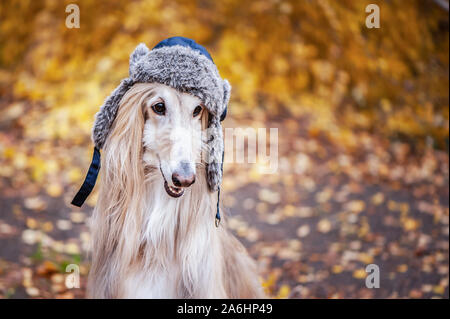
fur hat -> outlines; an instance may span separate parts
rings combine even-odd
[[[139,44],[130,56],[129,77],[124,80],[105,101],[96,117],[92,138],[97,148],[101,149],[104,144],[116,115],[120,100],[134,83],[150,83],[154,82],[167,85],[176,89],[181,92],[192,94],[201,100],[209,112],[208,146],[209,152],[207,162],[207,176],[209,188],[213,191],[217,190],[222,178],[222,171],[221,167],[223,151],[223,139],[220,121],[225,117],[231,89],[229,82],[221,78],[217,68],[206,49],[192,40],[184,37],[173,37],[162,41],[150,51],[144,43]]]
[[[92,138],[99,156],[98,150],[102,148],[108,136],[111,126],[115,119],[120,102],[125,93],[136,83],[158,83],[167,85],[181,92],[192,94],[200,99],[204,104],[209,113],[207,142],[209,151],[206,168],[208,185],[211,191],[218,191],[222,176],[222,166],[224,147],[222,129],[220,122],[225,118],[230,95],[231,87],[228,81],[221,78],[217,68],[206,49],[192,40],[184,37],[172,37],[159,42],[151,51],[144,43],[139,44],[131,55],[129,64],[129,77],[122,80],[120,84],[104,102],[96,116],[92,134]],[[96,156],[95,151],[93,162]]]

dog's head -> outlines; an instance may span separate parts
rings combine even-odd
[[[106,157],[105,162],[106,168],[118,182],[131,191],[133,184],[142,178],[144,169],[163,176],[163,181],[161,187],[164,187],[168,195],[175,198],[183,195],[184,189],[190,186],[195,182],[197,166],[202,165],[202,149],[206,148],[205,134],[201,134],[206,127],[208,111],[202,104],[200,99],[190,94],[184,93],[163,84],[149,83],[140,83],[134,85],[121,100],[116,119],[104,147]]]
[[[201,162],[202,138],[202,121],[205,117],[203,113],[208,113],[199,98],[189,94],[183,93],[165,85],[155,83],[152,95],[146,100],[143,109],[145,121],[143,135],[144,154],[143,159],[146,166],[158,167],[164,179],[164,186],[167,194],[173,197],[183,196],[184,188],[191,186],[195,181],[196,175],[196,164]]]

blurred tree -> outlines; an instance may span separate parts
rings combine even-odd
[[[243,116],[257,108],[264,110],[267,116],[287,112],[293,116],[311,115],[313,129],[325,130],[336,139],[356,129],[374,130],[387,136],[424,140],[427,136],[442,148],[448,135],[448,106],[449,65],[448,13],[433,1],[390,1],[380,3],[381,29],[368,29],[365,25],[367,1],[311,1],[279,0],[243,2],[239,0],[210,1],[164,0],[102,2],[90,0],[77,1],[81,12],[81,29],[65,28],[66,7],[71,1],[25,1],[3,1],[0,5],[0,84],[2,116],[20,130],[21,141],[12,148],[28,157],[27,165],[44,166],[40,161],[50,145],[73,147],[87,144],[94,114],[103,100],[127,73],[129,54],[140,41],[152,46],[165,37],[180,35],[193,38],[210,49],[223,76],[230,79],[234,89],[232,97],[232,114]],[[44,175],[35,167],[33,176]],[[3,152],[12,151],[4,145]]]

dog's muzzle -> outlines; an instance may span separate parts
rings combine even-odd
[[[164,186],[166,191],[168,195],[172,197],[177,198],[183,195],[184,193],[184,189],[180,187],[173,187],[168,185],[167,181],[164,181]]]

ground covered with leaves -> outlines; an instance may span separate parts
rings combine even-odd
[[[223,199],[227,225],[245,245],[250,253],[258,262],[264,287],[270,296],[281,298],[411,298],[448,297],[449,231],[449,218],[448,153],[429,149],[420,155],[414,154],[410,145],[398,142],[391,143],[368,134],[353,135],[351,142],[326,138],[321,132],[308,131],[307,121],[290,119],[266,124],[279,128],[279,174],[260,174],[257,164],[226,164],[223,188]],[[50,188],[45,192],[29,187],[17,189],[8,187],[8,181],[2,180],[0,227],[0,292],[2,297],[49,297],[66,298],[83,297],[89,262],[87,255],[89,236],[86,224],[92,208],[88,206],[82,210],[71,207],[69,203],[75,189],[71,188],[61,194]],[[71,263],[81,264],[81,289],[65,289],[65,267]],[[365,287],[366,266],[373,263],[380,267],[380,289],[369,289]],[[230,119],[230,125],[238,125]]]

